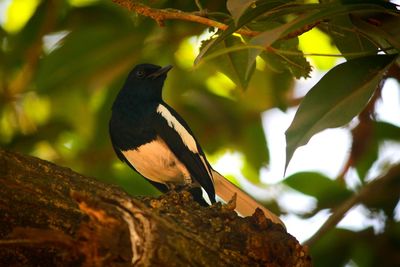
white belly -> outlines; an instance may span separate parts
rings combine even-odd
[[[139,173],[145,177],[151,180],[159,183],[190,184],[191,182],[190,174],[186,168],[176,157],[167,146],[162,139],[159,138],[151,142],[143,145],[134,150],[121,151],[126,158]]]

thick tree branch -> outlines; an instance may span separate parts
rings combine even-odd
[[[0,150],[0,266],[312,266],[306,248],[303,247],[279,225],[273,224],[260,211],[251,217],[241,218],[231,209],[235,207],[217,204],[207,208],[199,206],[187,192],[177,193],[170,193],[159,198],[133,198],[117,187],[99,182],[48,162],[15,153]]]

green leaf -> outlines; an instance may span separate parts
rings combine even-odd
[[[398,205],[400,192],[400,184],[393,181],[390,185],[385,188],[385,190],[379,190],[379,195],[377,192],[373,192],[369,197],[361,202],[370,209],[373,210],[383,210],[387,217],[392,218],[397,214],[396,209]]]
[[[257,0],[228,0],[227,3],[227,8],[228,10],[231,14],[234,19],[234,20],[236,24],[243,13],[244,13],[249,6],[253,5],[256,1]]]
[[[376,135],[379,141],[391,140],[396,141],[400,141],[400,127],[394,125],[386,122],[375,122],[374,125]]]
[[[195,64],[198,64],[203,57],[216,46],[225,39],[233,33],[254,19],[263,14],[267,11],[276,7],[282,5],[286,3],[286,1],[265,1],[259,3],[256,8],[251,9],[242,16],[237,23],[231,22],[228,27],[225,31],[218,32],[219,36],[211,41],[201,48],[199,54],[195,60]]]
[[[250,42],[251,45],[260,46],[266,48],[272,45],[279,39],[290,33],[298,31],[321,20],[331,18],[352,12],[368,11],[385,12],[391,12],[390,10],[386,10],[379,5],[369,4],[359,4],[332,3],[319,6],[320,10],[312,10],[299,16],[293,20],[282,25],[266,31],[253,38]],[[263,49],[251,49],[249,52],[249,60],[246,73],[248,76],[249,72],[249,69]],[[271,16],[267,19],[270,20]]]
[[[285,1],[266,1],[267,3],[262,2],[255,8],[251,9],[243,15],[242,15],[237,23],[231,23],[226,30],[219,34],[219,36],[202,48],[195,61],[196,65],[206,54],[211,48],[219,43],[240,28],[255,19],[262,15],[265,23],[270,22],[274,22],[285,15],[303,12],[301,16],[275,29],[268,29],[262,37],[256,36],[256,40],[252,43],[263,44],[272,44],[281,37],[293,32],[301,30],[305,27],[319,21],[346,14],[364,12],[379,12],[387,14],[396,14],[396,11],[387,7],[387,3],[382,2],[364,3],[341,3],[337,2],[322,4],[285,4]],[[262,50],[256,48],[250,58],[255,58]],[[252,60],[249,60],[248,66],[251,66]],[[271,36],[267,35],[274,34]]]
[[[245,49],[241,50],[226,52],[223,51],[229,51],[230,48],[235,47],[245,47],[240,37],[234,36],[228,36],[220,45],[213,47],[213,52],[215,48],[217,54],[221,53],[221,55],[214,59],[209,61],[214,62],[216,66],[218,66],[219,71],[223,73],[229,77],[233,82],[243,90],[247,88],[251,75],[246,76],[243,71],[243,67],[247,64],[248,59],[247,57],[248,55]],[[255,67],[254,63],[250,70],[250,74],[254,73]],[[209,41],[203,42],[203,45],[207,45]]]
[[[377,50],[378,50],[376,46],[369,38],[366,38],[364,34],[361,34],[351,22],[349,15],[345,15],[332,19],[329,23],[330,26],[336,30],[332,31],[328,31],[325,33],[329,34],[336,46],[346,59],[350,59],[353,57],[345,55],[359,51],[371,52],[371,54],[376,54]]]
[[[272,45],[272,44],[280,35],[285,26],[283,25],[279,27],[272,30],[266,31],[257,36],[250,41],[250,45],[252,45],[262,47],[267,47]],[[246,76],[250,75],[249,74],[249,67],[253,65],[254,65],[255,62],[257,57],[258,56],[265,50],[263,49],[254,49],[254,48],[249,50],[248,62],[247,65],[246,72]]]
[[[299,107],[291,124],[286,132],[286,159],[285,170],[296,149],[301,146],[307,144],[311,137],[324,129],[338,127],[346,124],[364,108],[377,86],[386,70],[394,61],[397,55],[378,55],[354,59],[346,62],[335,67],[330,71],[307,93]]]
[[[319,209],[330,208],[350,196],[352,192],[345,188],[342,184],[323,175],[319,173],[313,172],[300,172],[292,175],[288,177],[284,180],[284,183],[296,190],[304,194],[314,197],[318,200],[318,205]]]
[[[359,159],[357,160],[356,165],[356,170],[359,177],[362,181],[365,181],[366,176],[368,172],[372,166],[375,161],[377,160],[378,156],[379,145],[376,139],[372,139],[368,145],[363,152]]]
[[[251,75],[255,69],[255,64],[251,65],[249,71],[250,75],[246,76],[242,70],[243,66],[247,63],[248,57],[247,59],[247,54],[245,50],[233,52],[227,54],[227,59],[229,63],[229,68],[223,68],[227,70],[226,74],[234,81],[243,89],[247,88]],[[231,47],[237,45],[243,45],[239,37],[232,36],[225,39],[224,42],[225,47]]]
[[[356,16],[352,16],[352,21],[357,28],[362,32],[376,40],[382,47],[386,43],[381,41],[386,40],[390,45],[394,47],[400,52],[400,31],[398,26],[400,22],[399,14],[395,15],[387,14],[386,13],[384,17],[377,17],[377,23],[381,25],[374,25],[373,23],[369,22],[375,18],[370,16],[364,19],[364,18]]]
[[[302,51],[298,50],[298,38],[292,38],[287,40],[279,40],[272,46],[275,48],[283,51],[287,51],[298,52],[298,55],[283,55],[278,52],[263,51],[260,55],[261,58],[265,60],[269,68],[276,72],[281,73],[287,70],[297,79],[302,78],[306,78],[310,77],[310,73],[312,69],[310,64],[304,56]]]
[[[361,238],[360,234],[346,229],[337,228],[333,228],[318,239],[310,246],[314,266],[332,267],[345,266],[350,261],[352,252],[355,248],[357,243]],[[373,234],[370,228],[363,231],[369,230]],[[340,253],[332,253],[337,251],[340,251]],[[370,243],[365,240],[365,243]],[[375,234],[375,239],[377,238]]]
[[[251,39],[249,43],[250,45],[263,47],[265,48],[270,46],[282,36],[284,32],[286,32],[288,28],[290,28],[292,24],[291,23],[287,23],[282,25],[281,25],[273,29],[266,31]],[[247,78],[250,74],[251,67],[255,64],[256,57],[260,55],[264,50],[265,49],[254,49],[254,48],[249,50],[249,53],[247,67],[246,72],[246,76]]]

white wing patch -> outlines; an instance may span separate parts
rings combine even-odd
[[[167,121],[169,126],[177,131],[177,132],[180,136],[184,144],[194,153],[198,153],[196,142],[192,135],[187,131],[171,113],[166,107],[161,104],[157,107],[157,112],[162,115],[163,118]]]

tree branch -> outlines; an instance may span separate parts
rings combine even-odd
[[[221,30],[225,30],[229,27],[226,24],[194,14],[177,10],[169,10],[152,8],[138,2],[130,0],[112,0],[113,2],[122,6],[130,11],[133,11],[141,15],[149,17],[156,21],[159,25],[163,25],[163,20],[181,20],[194,22],[208,26],[217,28]],[[252,37],[257,35],[261,32],[244,29],[239,29],[236,33],[246,36]]]
[[[78,174],[70,170],[39,159],[10,152],[0,150],[0,266],[206,266],[312,266],[306,248],[301,246],[296,239],[288,234],[282,226],[272,223],[258,210],[253,216],[244,218],[238,217],[231,207],[219,204],[208,207],[202,207],[193,200],[188,192],[172,192],[157,198],[133,198],[117,187]]]
[[[400,185],[395,183],[399,183],[398,179],[400,175],[400,164],[393,167],[384,175],[375,179],[371,182],[366,185],[357,193],[344,202],[337,208],[335,210],[327,220],[320,228],[310,239],[305,242],[306,245],[311,246],[318,240],[327,232],[331,229],[335,227],[343,218],[348,211],[357,204],[364,202],[368,202],[372,199],[377,199],[372,196],[381,195],[387,197],[388,192],[392,192],[397,196],[399,195],[399,191]]]

